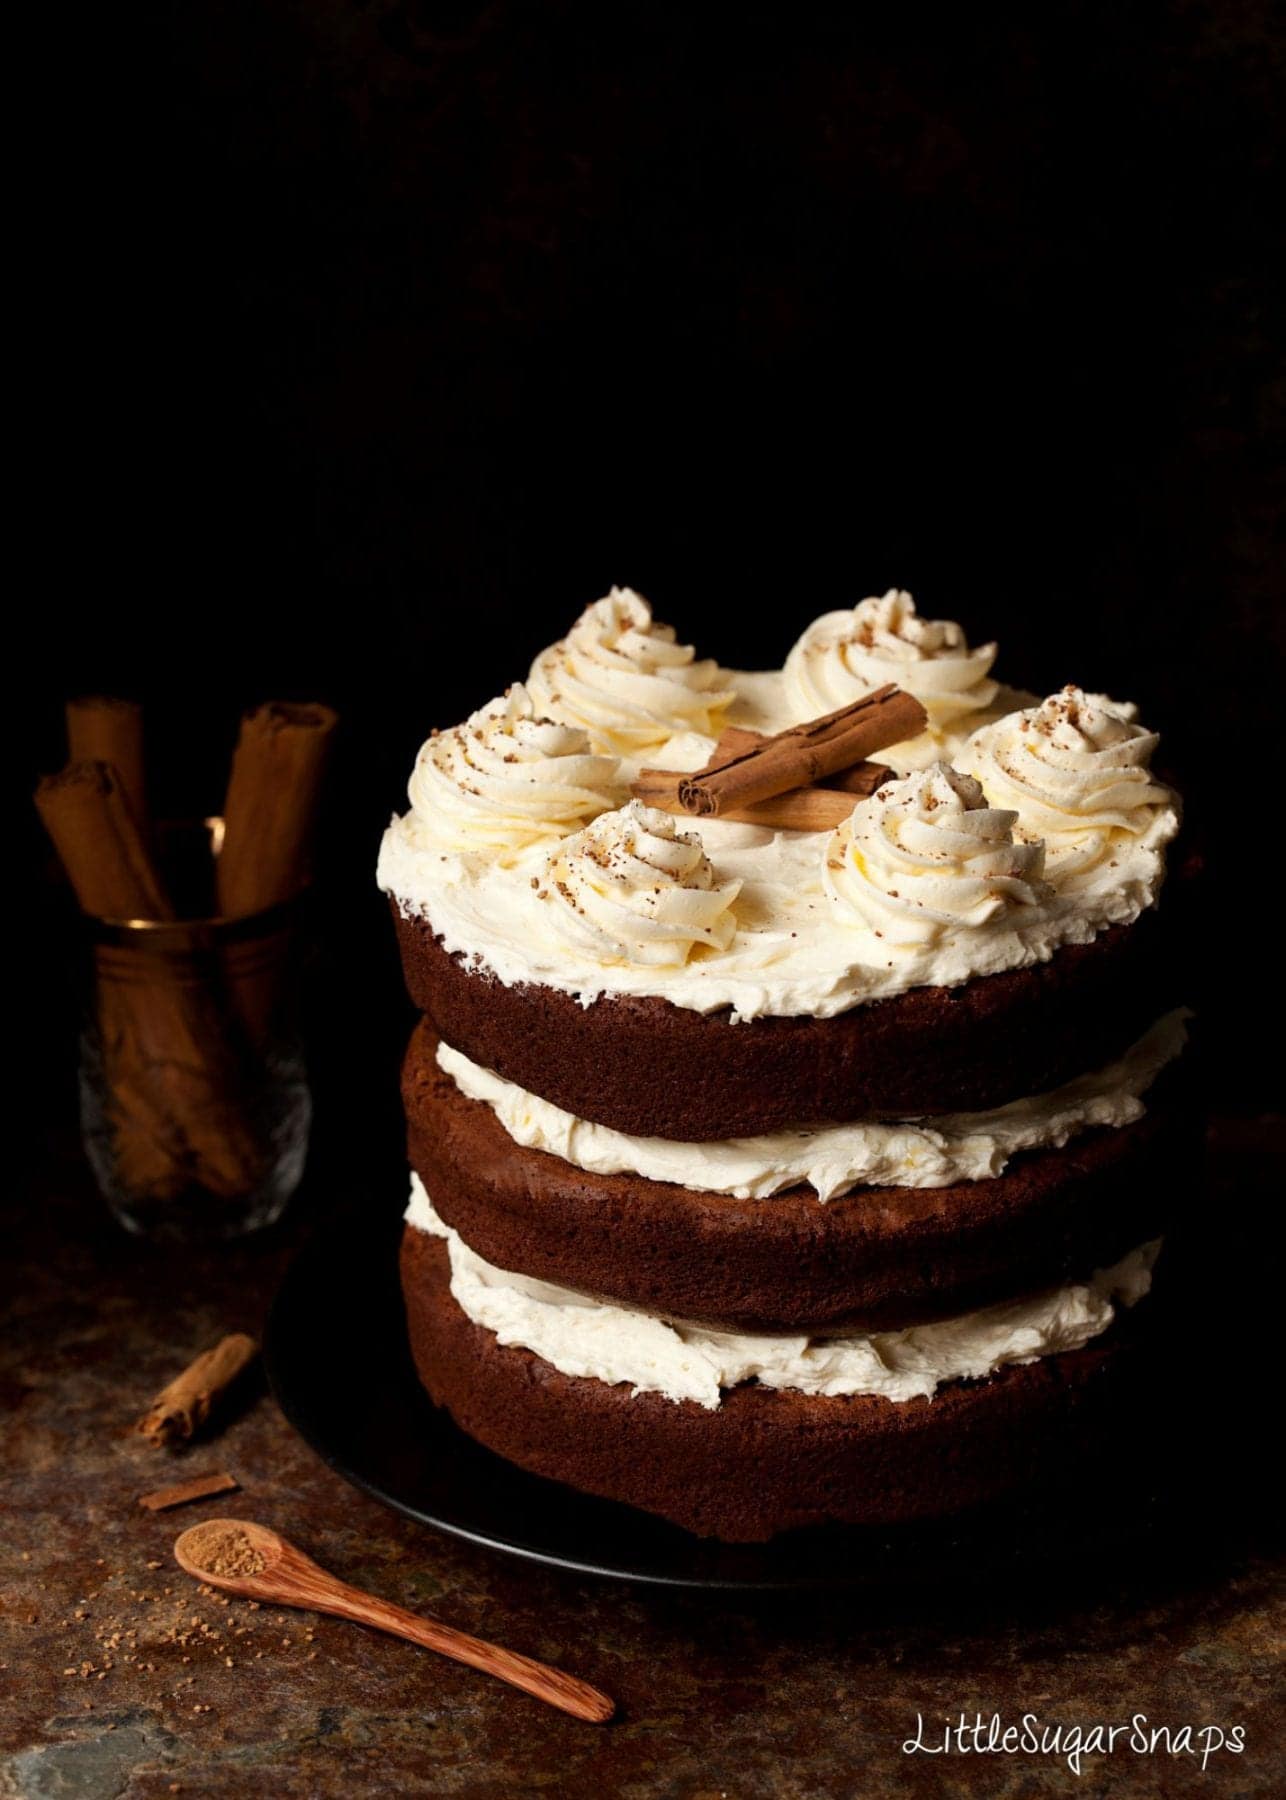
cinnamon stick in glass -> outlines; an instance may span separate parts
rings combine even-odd
[[[110,696],[93,695],[73,698],[65,704],[69,763],[99,762],[112,766],[137,824],[145,838],[150,834],[146,792],[142,709],[137,703]]]
[[[182,957],[152,959],[147,949],[102,945],[96,957],[98,1022],[120,1179],[130,1193],[156,1198],[171,1198],[194,1180],[215,1194],[240,1195],[252,1191],[260,1176],[265,1155],[239,1108],[238,1077],[216,991],[203,972],[186,970]],[[84,913],[106,921],[173,920],[174,912],[114,768],[101,762],[77,763],[39,782],[35,801]]]
[[[101,918],[169,920],[176,914],[142,836],[141,825],[117,768],[101,760],[75,761],[60,773],[40,780],[34,801],[69,877],[82,911]]]
[[[224,806],[224,835],[217,865],[218,910],[226,918],[243,917],[296,896],[306,884],[310,873],[312,840],[322,777],[337,714],[323,704],[271,701],[243,715]]]
[[[324,704],[271,701],[243,715],[225,800],[223,842],[215,865],[219,910],[227,919],[246,916],[294,898],[304,889],[310,876],[313,838],[322,779],[337,715]],[[291,935],[287,931],[255,948],[250,961],[234,952],[227,960],[227,978],[234,1002],[252,1040],[261,1045],[270,1035],[283,985]]]

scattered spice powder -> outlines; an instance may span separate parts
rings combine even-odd
[[[192,1595],[186,1584],[180,1594],[167,1584],[157,1589],[136,1589],[128,1569],[104,1578],[106,1584],[82,1598],[60,1623],[66,1632],[93,1632],[94,1653],[87,1657],[68,1656],[64,1677],[84,1683],[125,1681],[167,1703],[199,1704],[202,1665],[216,1667],[223,1676],[230,1658],[235,1669],[247,1666],[249,1660],[296,1659],[296,1651],[312,1662],[317,1656],[311,1627],[283,1640],[256,1632],[256,1625],[271,1618],[256,1600],[233,1600],[202,1582],[198,1584],[199,1606],[218,1609],[213,1618],[192,1610]],[[288,1622],[279,1614],[273,1621],[279,1628]],[[95,1702],[85,1698],[82,1704],[91,1710]],[[105,1570],[105,1559],[98,1559],[95,1566]],[[202,1702],[202,1714],[211,1708]],[[256,1640],[267,1647],[255,1649]]]

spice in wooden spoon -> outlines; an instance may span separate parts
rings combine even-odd
[[[245,1598],[326,1613],[396,1635],[494,1676],[575,1717],[601,1724],[611,1718],[616,1708],[610,1697],[573,1676],[408,1611],[351,1587],[329,1574],[276,1532],[247,1520],[215,1519],[194,1526],[179,1536],[173,1549],[179,1565],[192,1577]]]

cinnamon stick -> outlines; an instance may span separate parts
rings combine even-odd
[[[214,1405],[257,1355],[257,1344],[244,1332],[227,1335],[211,1349],[201,1354],[157,1395],[148,1411],[138,1422],[137,1431],[156,1447],[171,1446],[191,1439],[208,1417]]]
[[[735,757],[755,749],[767,741],[767,735],[745,727],[729,725],[723,728],[716,743],[715,750],[703,768],[714,768]]]
[[[252,1193],[263,1177],[269,1154],[244,1111],[240,1071],[228,1035],[228,1009],[204,972],[186,981],[136,969],[137,951],[103,947],[96,955],[98,1018],[111,1123],[121,1184],[132,1195],[169,1199],[196,1183],[212,1194],[233,1198]]]
[[[920,733],[928,718],[919,701],[890,683],[844,708],[786,730],[709,770],[681,777],[677,794],[684,810],[696,816],[726,817],[731,810],[821,781],[827,776],[866,760],[872,752]]]
[[[848,769],[839,770],[813,785],[867,798],[893,776],[893,770],[881,762],[866,760]],[[705,766],[708,771],[767,742],[765,735],[743,727],[729,726],[720,734],[714,754]]]
[[[264,1167],[264,1151],[240,1110],[237,1071],[227,1039],[226,1018],[209,983],[184,971],[181,957],[152,956],[144,949],[103,945],[96,954],[96,1000],[106,1102],[119,1179],[130,1196],[166,1200],[196,1180],[213,1193],[232,1196],[253,1192]],[[93,762],[76,764],[39,782],[35,801],[83,911],[106,920],[171,920],[174,911],[113,768]]]
[[[832,830],[851,814],[855,798],[868,797],[893,776],[893,770],[880,762],[867,760],[828,776],[825,781],[741,806],[724,809],[719,816],[726,821],[750,823],[770,828],[809,831]],[[679,797],[679,784],[685,777],[674,771],[643,769],[632,786],[631,793],[648,804],[680,816],[688,813]],[[742,727],[725,727],[704,770],[711,770],[768,742],[767,736]]]
[[[174,910],[144,841],[140,825],[117,768],[99,760],[70,763],[62,772],[42,778],[37,787],[34,801],[70,879],[82,910],[97,917],[116,920],[174,918]]]
[[[96,762],[112,766],[140,830],[147,836],[149,825],[146,797],[142,708],[135,703],[111,696],[79,696],[68,701],[65,708],[69,763]]]
[[[809,786],[722,811],[719,816],[723,822],[753,824],[776,830],[824,831],[833,829],[852,813],[857,796],[828,787]],[[677,772],[645,769],[631,787],[631,793],[646,804],[681,817],[693,817],[679,800],[678,789],[681,777]],[[868,764],[867,768],[881,767]]]
[[[233,759],[224,808],[224,837],[216,868],[220,913],[227,918],[243,917],[293,897],[305,886],[309,876],[312,836],[324,765],[337,715],[326,705],[272,701],[244,714]]]
[[[145,1509],[155,1512],[238,1490],[240,1484],[229,1474],[220,1471],[197,1477],[140,1496],[138,1504]]]

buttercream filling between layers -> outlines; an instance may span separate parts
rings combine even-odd
[[[510,1138],[523,1147],[548,1153],[586,1172],[608,1175],[621,1173],[743,1199],[767,1198],[789,1188],[808,1183],[824,1202],[857,1186],[931,1188],[996,1177],[1021,1152],[1061,1147],[1085,1130],[1128,1126],[1145,1113],[1144,1096],[1162,1069],[1179,1055],[1186,1041],[1188,1012],[1180,1008],[1162,1018],[1116,1062],[1050,1092],[1025,1098],[986,1112],[953,1114],[899,1122],[865,1122],[701,1143],[629,1135],[576,1117],[475,1063],[445,1042],[438,1045],[437,1063],[464,1095],[489,1107]]]
[[[1118,1305],[1132,1306],[1148,1292],[1161,1240],[1145,1244],[1089,1281],[903,1330],[829,1338],[737,1334],[655,1317],[492,1266],[470,1249],[438,1216],[419,1177],[413,1174],[406,1220],[414,1228],[447,1241],[453,1298],[472,1322],[493,1333],[501,1346],[525,1348],[568,1376],[629,1385],[636,1394],[655,1392],[676,1403],[690,1399],[710,1411],[719,1408],[722,1392],[748,1381],[818,1396],[879,1396],[895,1402],[931,1397],[945,1382],[984,1379],[1004,1367],[1080,1348],[1112,1326]]]

